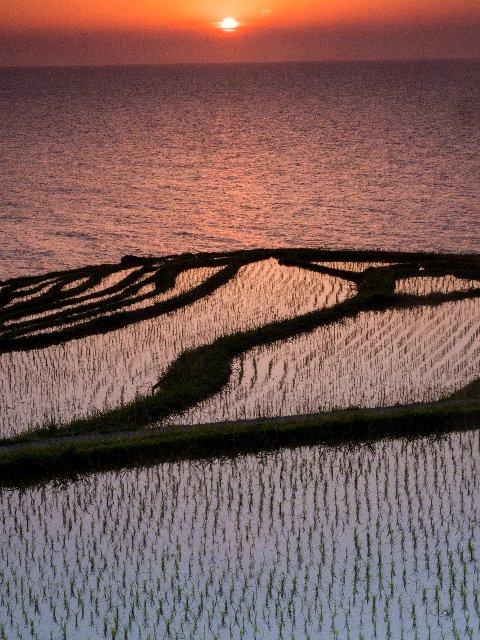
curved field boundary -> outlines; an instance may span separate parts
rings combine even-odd
[[[259,260],[275,257],[282,263],[341,277],[359,283],[361,274],[315,265],[311,261],[366,261],[373,262],[396,261],[404,275],[443,275],[447,273],[465,278],[479,277],[480,258],[474,255],[452,255],[363,251],[329,251],[314,249],[258,249],[216,254],[211,253],[191,254],[159,258],[140,258],[125,256],[120,265],[103,265],[50,273],[42,276],[16,278],[0,284],[0,352],[41,348],[98,333],[106,333],[139,321],[167,313],[207,295],[233,277],[241,266]],[[189,292],[146,308],[121,312],[123,307],[146,300],[166,291],[174,285],[176,277],[183,271],[204,266],[224,266],[225,269]],[[121,282],[98,293],[91,293],[92,287],[98,286],[107,276],[137,267],[136,271],[127,275]],[[25,293],[34,294],[49,284],[46,291],[32,300],[21,300]],[[155,285],[153,290],[133,298],[145,284]],[[81,284],[63,291],[64,286],[85,279]],[[45,317],[27,318],[44,312],[54,312]],[[75,326],[63,327],[67,322],[78,322]],[[70,308],[74,303],[81,304],[78,308]],[[418,274],[420,266],[425,270]],[[35,330],[36,335],[27,335]],[[17,320],[14,324],[4,324]]]
[[[411,254],[373,253],[354,253],[355,260],[375,261],[396,260],[395,266],[369,268],[361,273],[348,272],[357,283],[358,291],[356,296],[332,307],[315,311],[287,320],[272,323],[256,329],[220,338],[215,342],[184,353],[171,365],[156,387],[156,393],[100,415],[74,421],[70,424],[41,429],[0,441],[0,445],[12,444],[75,434],[96,434],[140,430],[175,413],[180,413],[218,392],[229,381],[233,359],[251,348],[287,339],[329,323],[352,317],[364,311],[380,311],[390,308],[441,304],[445,302],[480,296],[480,289],[424,296],[394,294],[396,280],[411,275],[421,276],[453,274],[480,279],[480,256],[416,256],[416,261]],[[309,264],[310,260],[326,259],[325,252],[310,250],[291,252],[284,250],[257,250],[217,256],[182,257],[174,266],[183,268],[226,263],[223,269],[192,290],[150,308],[96,318],[81,326],[36,336],[0,341],[0,349],[6,350],[26,349],[60,343],[66,339],[101,333],[176,309],[200,298],[233,278],[242,265],[274,255],[286,264],[290,263],[331,273],[332,269]],[[352,259],[352,252],[330,252],[327,257],[332,260]],[[7,455],[27,458],[26,448]],[[93,444],[82,443],[81,447],[91,448]],[[398,265],[401,255],[406,262]],[[454,408],[454,415],[459,413],[458,407]],[[108,439],[110,451],[114,445]],[[443,411],[452,411],[444,406]],[[281,424],[278,418],[274,424]]]
[[[407,307],[412,306],[435,305],[452,300],[462,299],[480,295],[480,290],[423,296],[401,296],[394,294],[395,278],[404,275],[398,267],[394,273],[390,268],[367,269],[358,286],[358,295],[332,307],[323,309],[290,319],[269,324],[257,329],[222,337],[213,343],[183,353],[172,364],[156,386],[158,390],[155,394],[141,398],[129,404],[89,418],[76,420],[64,426],[53,425],[49,428],[32,431],[0,442],[18,442],[41,438],[47,434],[70,434],[112,432],[128,429],[139,429],[162,420],[175,413],[180,413],[215,394],[230,380],[233,359],[254,347],[287,339],[329,323],[336,322],[348,317],[353,317],[363,311],[380,311],[397,306]]]
[[[117,310],[132,303],[131,298],[124,299],[122,304],[111,302],[102,306],[102,311],[115,311],[109,316],[98,315],[92,319],[85,318],[85,323],[31,336],[8,337],[8,335],[0,338],[0,353],[34,349],[47,347],[67,341],[101,333],[105,333],[128,326],[133,323],[155,317],[178,309],[204,297],[226,283],[235,276],[243,263],[234,263],[223,268],[204,282],[191,290],[170,299],[160,302],[149,307],[122,312]],[[46,318],[42,324],[35,325],[34,329],[47,328],[52,326]],[[135,299],[135,303],[157,294],[162,291],[157,290],[151,294]],[[178,272],[204,265],[195,264],[183,268]],[[177,273],[168,283],[169,287],[174,283]],[[60,319],[65,323],[65,315]],[[93,309],[98,312],[98,306]],[[66,319],[67,323],[69,315]]]

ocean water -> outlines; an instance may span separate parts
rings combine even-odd
[[[124,253],[157,254],[270,246],[313,246],[480,252],[480,61],[425,62],[178,66],[0,70],[0,278],[102,262],[117,262]]]

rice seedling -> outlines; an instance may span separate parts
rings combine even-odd
[[[430,295],[434,293],[450,293],[454,291],[466,291],[480,288],[480,280],[459,278],[450,274],[442,277],[436,277],[432,276],[426,277],[412,277],[398,280],[396,284],[395,293],[406,294],[420,296],[425,295]]]
[[[0,638],[170,638],[293,638],[404,638],[477,637],[480,627],[478,545],[480,432],[470,431],[437,439],[383,440],[369,446],[316,447],[281,450],[267,454],[161,464],[152,467],[90,475],[70,482],[40,485],[21,490],[0,490]]]
[[[439,306],[389,310],[382,313],[362,313],[357,317],[320,328],[292,339],[253,349],[233,361],[233,372],[228,385],[219,393],[182,414],[169,417],[169,423],[205,423],[265,416],[303,415],[336,408],[385,406],[438,400],[477,378],[480,365],[480,299],[451,302]]]
[[[39,425],[64,422],[122,405],[142,395],[148,395],[168,366],[184,351],[215,341],[219,336],[259,327],[270,322],[303,314],[312,310],[333,305],[355,293],[355,287],[343,280],[293,267],[282,267],[273,259],[244,265],[237,276],[208,296],[164,316],[136,323],[122,329],[71,341],[43,349],[0,354],[0,435],[4,437]],[[176,293],[189,289],[213,271],[197,269],[198,273],[184,272],[177,278]],[[172,291],[161,295],[173,295]]]

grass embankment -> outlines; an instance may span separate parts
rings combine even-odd
[[[473,381],[467,385],[463,388],[451,394],[448,399],[451,400],[476,400],[480,401],[480,378]]]
[[[438,436],[449,432],[476,428],[480,423],[480,402],[469,404],[453,404],[449,406],[399,407],[398,411],[381,412],[374,410],[348,410],[336,413],[289,420],[274,419],[195,427],[166,433],[145,432],[101,440],[56,444],[48,446],[21,448],[0,454],[0,484],[6,486],[20,486],[48,480],[55,477],[71,478],[89,472],[197,458],[231,456],[240,454],[266,452],[281,447],[293,447],[317,444],[344,445],[395,437]]]

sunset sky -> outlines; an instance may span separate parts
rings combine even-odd
[[[247,61],[256,60],[369,59],[431,57],[480,57],[480,0],[184,0],[180,2],[144,0],[3,0],[0,21],[0,65],[136,63]],[[225,17],[232,17],[240,23],[232,32],[223,30],[218,26]]]

